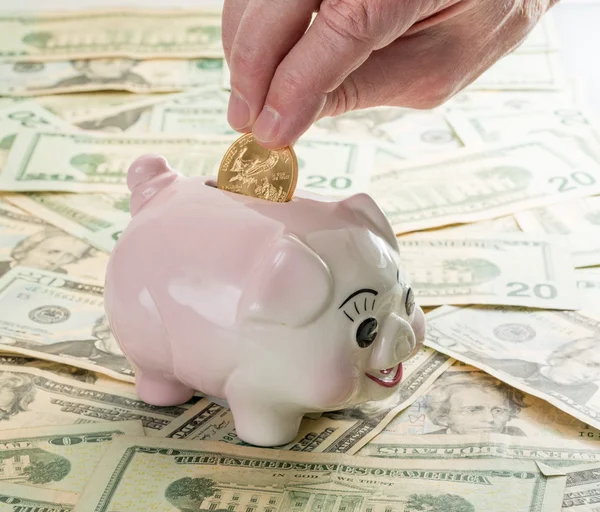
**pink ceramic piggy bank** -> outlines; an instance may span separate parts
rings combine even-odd
[[[246,442],[261,446],[277,446],[294,440],[304,413],[336,410],[368,401],[388,398],[396,389],[402,377],[402,365],[421,345],[425,335],[425,318],[402,274],[396,239],[386,218],[370,196],[362,193],[340,201],[299,191],[288,203],[276,203],[219,190],[214,178],[200,177],[186,178],[170,168],[163,157],[147,155],[135,160],[127,173],[133,219],[122,234],[110,258],[106,276],[105,305],[110,326],[124,354],[135,369],[137,391],[141,399],[154,405],[175,405],[189,400],[195,391],[226,400],[234,417],[237,435]]]

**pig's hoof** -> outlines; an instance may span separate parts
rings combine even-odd
[[[136,391],[141,400],[149,404],[159,406],[167,406],[178,405],[186,402],[191,399],[194,394],[194,390],[176,381],[172,381],[139,373],[136,374]]]

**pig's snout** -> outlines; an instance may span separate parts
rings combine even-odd
[[[393,311],[387,314],[380,329],[379,337],[374,346],[369,363],[369,367],[374,370],[382,370],[391,368],[404,361],[409,358],[416,345],[415,334],[410,324],[396,313]]]

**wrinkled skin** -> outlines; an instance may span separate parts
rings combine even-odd
[[[290,0],[276,2],[268,0],[225,0],[223,12],[223,43],[227,62],[230,68],[232,89],[228,117],[231,126],[241,132],[252,132],[264,147],[276,149],[295,142],[316,120],[353,110],[385,105],[424,109],[438,106],[471,83],[498,60],[516,48],[525,38],[546,11],[559,0],[361,0]],[[319,11],[308,31],[312,14]]]

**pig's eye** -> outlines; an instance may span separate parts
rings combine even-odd
[[[361,348],[365,348],[369,346],[375,341],[377,334],[378,324],[376,318],[367,318],[361,322],[356,332],[356,339],[357,343]]]
[[[415,307],[415,303],[414,294],[411,288],[409,286],[406,296],[405,302],[405,306],[406,312],[408,316],[411,316],[413,312]]]

